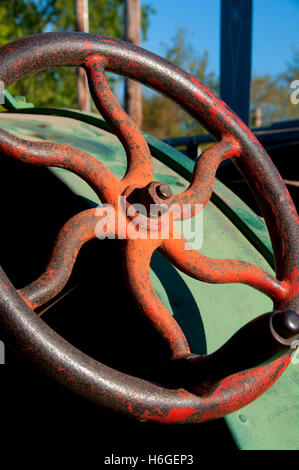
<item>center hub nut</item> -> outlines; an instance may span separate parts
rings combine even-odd
[[[138,203],[144,205],[146,209],[148,216],[154,217],[158,217],[162,215],[168,211],[172,198],[173,194],[171,188],[165,183],[154,181],[143,188],[135,190],[128,199],[131,204]]]
[[[154,181],[150,184],[145,188],[144,188],[147,194],[147,202],[147,206],[148,212],[151,217],[158,217],[164,214],[168,211],[169,207],[172,197],[172,190],[167,184],[159,182]]]
[[[164,200],[170,199],[172,196],[172,191],[168,184],[162,183],[157,186],[156,187],[156,192],[158,196],[159,197]]]

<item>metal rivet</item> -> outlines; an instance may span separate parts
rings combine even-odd
[[[245,415],[244,414],[240,414],[239,416],[239,420],[243,423],[246,423],[247,421],[247,419]]]

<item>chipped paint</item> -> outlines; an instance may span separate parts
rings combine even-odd
[[[122,143],[127,156],[127,170],[121,181],[93,156],[84,151],[63,143],[22,139],[0,129],[0,150],[13,158],[37,165],[54,166],[72,171],[86,181],[95,191],[102,201],[116,207],[117,197],[136,188],[147,190],[153,179],[151,156],[146,142],[141,132],[121,108],[111,91],[105,78],[105,70],[128,76],[156,89],[174,100],[205,125],[218,142],[204,152],[195,167],[191,184],[184,192],[173,197],[170,204],[206,204],[210,199],[218,165],[227,158],[232,158],[249,180],[259,200],[270,233],[276,260],[276,279],[256,266],[236,260],[219,260],[205,257],[198,253],[187,253],[172,235],[166,243],[159,235],[156,240],[125,240],[123,262],[128,286],[140,309],[166,341],[173,357],[183,357],[191,353],[183,332],[154,292],[150,279],[149,265],[152,254],[157,248],[180,269],[205,282],[242,282],[262,291],[272,298],[277,308],[298,310],[298,217],[291,198],[275,167],[258,141],[228,106],[192,76],[155,55],[122,41],[101,36],[82,33],[46,33],[18,40],[0,48],[0,76],[6,87],[27,74],[58,66],[83,66],[87,74],[92,95],[96,105]],[[45,273],[33,283],[17,292],[1,270],[0,282],[1,323],[11,341],[31,360],[56,380],[83,396],[102,405],[144,419],[167,423],[184,422],[199,422],[221,417],[246,405],[262,394],[278,379],[290,362],[290,353],[286,353],[268,364],[233,374],[213,384],[201,394],[184,390],[183,385],[173,389],[122,374],[87,357],[53,332],[32,310],[55,296],[67,282],[81,246],[95,236],[95,213],[91,210],[78,214],[63,227],[58,235]],[[129,218],[121,217],[121,225],[116,228],[117,234],[128,226]]]

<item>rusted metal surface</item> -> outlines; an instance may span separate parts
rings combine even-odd
[[[95,209],[91,209],[80,213],[69,220],[60,231],[54,244],[49,264],[48,264],[44,273],[35,281],[19,291],[20,295],[24,298],[27,303],[33,310],[55,297],[65,286],[70,276],[79,251],[83,244],[94,238],[97,219],[95,215]]]
[[[66,284],[81,246],[96,235],[97,216],[92,209],[76,216],[65,225],[58,236],[47,270],[38,280],[17,292],[2,270],[0,278],[1,306],[1,325],[9,341],[26,356],[48,374],[81,395],[110,408],[141,418],[162,422],[199,422],[223,416],[251,402],[271,386],[285,370],[291,359],[291,342],[298,337],[299,328],[297,320],[290,329],[290,322],[298,319],[298,216],[288,192],[276,169],[263,148],[247,128],[229,108],[195,78],[164,60],[140,48],[111,38],[81,33],[49,33],[25,38],[6,45],[0,51],[0,76],[6,87],[15,80],[35,71],[63,65],[83,66],[86,71],[92,96],[97,107],[121,141],[126,151],[128,164],[126,174],[120,182],[103,164],[92,156],[69,145],[47,142],[30,142],[16,137],[0,129],[0,150],[10,156],[33,164],[62,167],[79,175],[95,190],[102,202],[111,205],[117,213],[115,237],[124,240],[124,269],[129,289],[143,312],[169,346],[172,372],[180,378],[181,364],[188,364],[188,377],[195,375],[194,383],[184,379],[174,388],[166,384],[161,386],[117,372],[89,358],[57,335],[35,315],[32,309],[42,305],[56,295]],[[145,215],[141,227],[145,237],[141,239],[130,239],[128,230],[135,210],[129,217],[117,203],[119,195],[127,196],[127,207],[144,199],[167,202],[167,208],[191,203],[195,214],[195,204],[206,205],[211,196],[217,167],[225,158],[233,158],[250,182],[260,202],[271,237],[275,255],[277,279],[256,266],[236,260],[220,260],[208,258],[193,250],[184,250],[185,240],[176,238],[176,231],[170,231],[168,240],[163,237],[163,217],[156,217],[154,221]],[[267,314],[267,322],[259,317],[256,323],[261,341],[254,362],[248,364],[247,357],[250,351],[245,351],[244,362],[233,361],[227,377],[214,375],[206,388],[201,387],[206,377],[199,377],[202,362],[221,363],[227,351],[232,359],[238,355],[238,348],[228,344],[238,344],[238,338],[245,332],[250,344],[254,343],[257,329],[249,324],[220,350],[204,359],[190,354],[189,346],[182,330],[158,298],[151,284],[149,267],[152,254],[157,248],[181,270],[200,280],[216,283],[241,282],[260,290],[272,299],[277,312]],[[162,92],[181,105],[195,117],[203,122],[218,142],[204,153],[195,167],[191,184],[182,194],[172,195],[158,182],[153,182],[153,172],[150,152],[142,133],[124,112],[112,94],[105,78],[105,69],[137,80]],[[150,239],[148,235],[150,227],[154,227],[155,239]],[[272,356],[279,352],[281,356],[271,361]],[[267,360],[267,365],[257,365]]]

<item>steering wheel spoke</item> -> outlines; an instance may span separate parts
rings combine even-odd
[[[25,162],[34,164],[38,166],[50,166],[63,168],[69,170],[82,178],[92,187],[103,202],[115,203],[119,192],[120,182],[106,166],[93,156],[84,151],[66,144],[52,142],[34,141],[30,141],[19,138],[1,129],[0,130],[0,151],[9,156]]]
[[[189,216],[194,216],[196,212],[195,204],[201,205],[203,209],[209,201],[213,190],[217,168],[221,162],[229,158],[236,158],[240,156],[241,152],[240,146],[234,140],[228,139],[223,139],[204,151],[197,161],[194,169],[191,182],[189,186],[183,193],[175,195],[172,200],[172,204],[179,206],[182,211],[184,204],[191,204],[192,206]],[[186,218],[186,216],[183,212],[182,219]]]
[[[150,277],[150,262],[153,252],[159,245],[161,241],[145,240],[127,240],[124,252],[124,272],[128,287],[142,312],[154,327],[162,336],[164,340],[169,346],[172,354],[185,354],[191,352],[184,334],[178,324],[162,303],[153,288]]]
[[[98,55],[94,55],[88,57],[84,63],[84,66],[87,73],[91,93],[94,102],[97,108],[120,140],[126,152],[127,158],[127,168],[126,173],[122,181],[122,188],[124,189],[137,181],[141,187],[151,182],[153,178],[153,170],[151,156],[147,143],[141,132],[133,121],[123,110],[114,96],[107,82],[104,71],[105,70],[106,58]]]
[[[49,262],[44,273],[35,281],[23,288],[19,290],[19,293],[29,306],[34,309],[43,305],[54,298],[65,286],[69,279],[79,252],[82,246],[96,236],[96,225],[98,221],[96,214],[96,209],[90,209],[79,213],[70,219],[61,229],[54,243]]]
[[[229,259],[217,259],[205,256],[193,249],[181,235],[175,235],[174,237],[163,241],[159,249],[168,260],[183,272],[198,280],[209,283],[242,283],[250,286],[262,292],[271,298],[277,308],[285,304],[289,293],[288,284],[278,280],[268,273],[259,267],[253,264],[239,260]],[[187,244],[189,246],[186,250]]]

